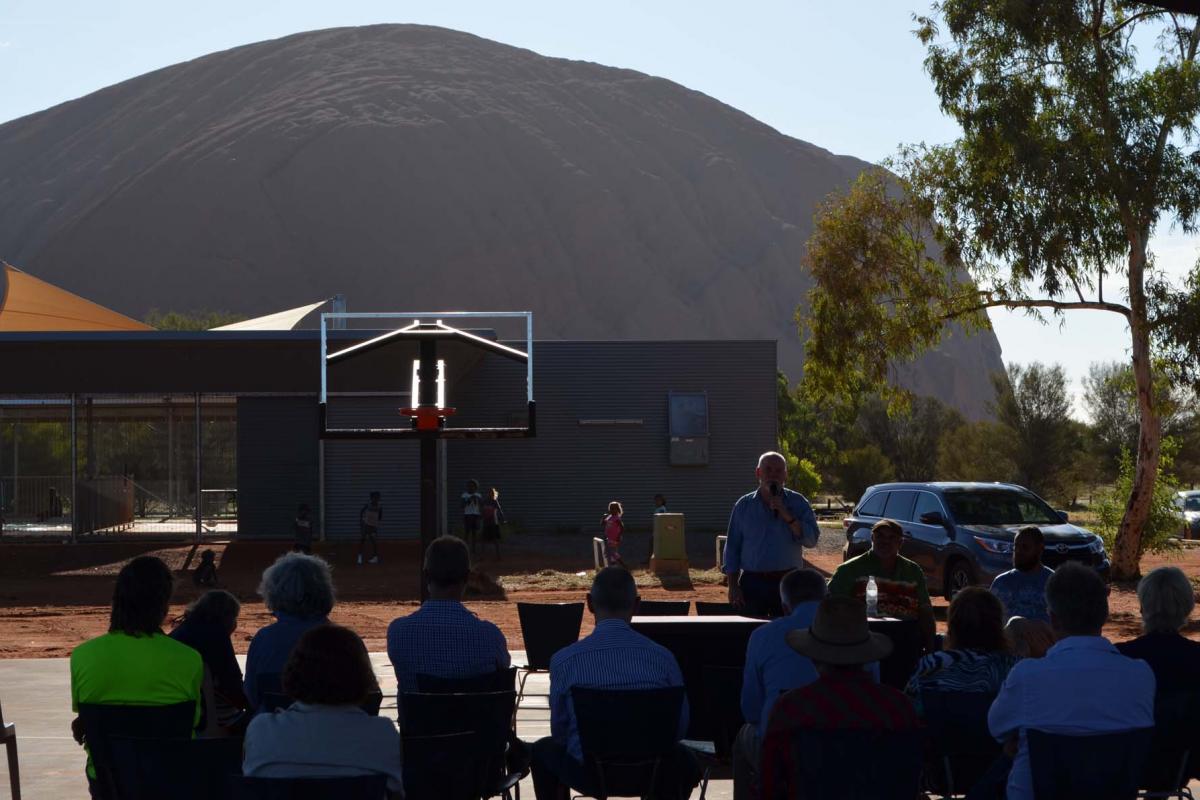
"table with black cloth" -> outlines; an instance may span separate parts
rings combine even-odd
[[[761,619],[737,616],[634,616],[631,627],[667,649],[677,658],[683,677],[691,716],[687,739],[710,741],[714,739],[714,725],[708,714],[708,704],[705,700],[703,670],[705,666],[723,666],[744,668],[748,641],[753,631],[767,622]],[[903,690],[912,674],[921,654],[920,632],[916,621],[890,618],[873,618],[869,620],[870,630],[887,635],[893,641],[893,652],[879,664],[881,683]]]

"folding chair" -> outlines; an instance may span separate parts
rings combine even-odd
[[[559,650],[578,641],[584,608],[584,603],[543,604],[516,603],[528,663],[518,669],[518,690],[516,704],[517,712],[525,695],[525,684],[530,674],[549,671],[551,659]]]
[[[384,800],[387,794],[386,776],[382,775],[327,778],[270,778],[235,776],[229,780],[231,800],[332,800]]]
[[[690,601],[640,600],[637,615],[652,616],[689,616]]]
[[[476,756],[476,736],[472,730],[457,733],[434,735],[404,735],[402,739],[404,782],[406,800],[478,800],[478,778],[475,771],[464,769],[462,765],[472,763]]]
[[[11,795],[12,800],[20,800],[21,796],[16,732],[15,723],[4,723],[2,708],[0,706],[0,741],[4,742],[7,753]]]
[[[796,800],[827,800],[831,798],[860,800],[911,800],[917,796],[921,770],[921,758],[924,740],[920,730],[890,731],[848,730],[802,730],[796,733],[791,752],[800,773]]]
[[[109,740],[112,771],[120,800],[158,800],[169,797],[175,800],[208,800],[225,796],[229,778],[242,773],[243,739],[239,737],[188,739],[131,737],[112,735]]]
[[[1139,783],[1141,798],[1181,798],[1193,800],[1193,795],[1188,785],[1190,777],[1195,774],[1196,758],[1200,753],[1200,692],[1193,689],[1173,692],[1159,692],[1155,699],[1155,725],[1152,746]]]
[[[80,703],[79,713],[87,746],[97,777],[97,789],[102,800],[115,800],[120,797],[113,770],[113,756],[111,750],[111,739],[116,736],[170,739],[188,739],[192,738],[196,706],[194,702],[188,702],[159,706],[133,706]]]
[[[515,690],[517,669],[515,666],[494,672],[459,678],[447,678],[424,674],[415,675],[418,692],[430,694],[449,694],[472,693]]]
[[[925,773],[925,789],[944,798],[964,796],[988,770],[1001,753],[1001,746],[990,734],[986,717],[996,694],[985,692],[921,690],[921,703],[930,744]]]
[[[1091,800],[1132,800],[1138,795],[1138,787],[1153,738],[1153,727],[1112,733],[1081,736],[1054,734],[1032,729],[1025,731],[1035,798],[1039,800],[1075,800],[1082,797]]]

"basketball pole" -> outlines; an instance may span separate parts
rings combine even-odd
[[[423,571],[425,552],[437,535],[438,521],[438,481],[437,446],[440,430],[436,429],[420,431],[420,521],[421,565],[422,573],[420,590],[422,603],[428,599],[428,587]],[[425,339],[420,342],[420,360],[418,370],[418,404],[422,407],[438,408],[438,374],[436,340]]]

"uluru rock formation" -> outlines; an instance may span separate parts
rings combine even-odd
[[[796,379],[804,356],[792,314],[811,284],[800,263],[817,202],[853,179],[866,163],[793,139],[699,92],[639,72],[553,58],[437,27],[389,25],[316,31],[236,48],[153,72],[0,126],[0,257],[82,296],[140,319],[149,309],[221,309],[256,315],[344,292],[352,310],[533,309],[538,338],[777,338],[780,367]],[[996,337],[954,337],[907,372],[909,383],[979,418],[993,393],[988,373],[1003,369]]]

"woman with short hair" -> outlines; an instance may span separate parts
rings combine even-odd
[[[262,676],[280,676],[293,647],[305,632],[319,625],[326,624],[335,601],[333,584],[329,564],[319,557],[296,552],[282,555],[264,571],[258,590],[267,608],[276,618],[276,622],[259,630],[251,641],[246,660],[245,693],[253,709],[261,706],[261,690],[259,683]]]
[[[270,714],[260,714],[251,722],[245,736],[244,775],[269,778],[342,777],[378,774],[387,775],[387,786],[392,798],[403,798],[400,736],[390,718],[369,716],[360,706],[379,688],[364,643],[351,629],[326,623],[306,631],[295,645],[283,672],[283,691],[295,700],[289,708]]]
[[[1185,638],[1180,631],[1186,625],[1195,606],[1195,590],[1187,575],[1177,567],[1166,566],[1154,569],[1141,579],[1137,589],[1144,632],[1142,636],[1130,641],[1117,644],[1117,648],[1123,655],[1147,661],[1156,676],[1156,693],[1171,692],[1194,688],[1196,678],[1200,673],[1200,643]]]
[[[240,603],[235,596],[225,590],[211,590],[202,595],[190,605],[170,636],[197,651],[201,656],[212,680],[212,691],[216,695],[217,723],[224,728],[236,723],[239,712],[248,705],[243,688],[243,676],[232,645],[232,636],[236,629],[240,612]]]

